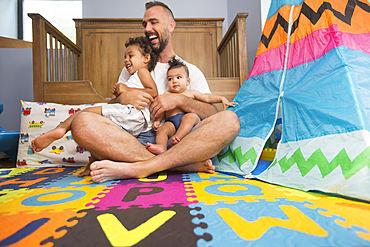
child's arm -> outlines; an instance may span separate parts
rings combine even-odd
[[[194,98],[195,99],[203,102],[210,103],[222,103],[223,105],[224,110],[226,110],[228,107],[229,106],[235,107],[235,102],[231,102],[227,100],[224,96],[221,96],[209,94],[203,94],[198,91],[192,91]]]
[[[122,83],[116,83],[111,90],[111,92],[114,96],[118,97],[122,92],[126,92],[130,90],[138,90],[143,91],[151,95],[154,99],[158,94],[157,88],[155,83],[149,71],[148,70],[143,68],[144,69],[139,69],[137,72],[140,80],[144,88],[145,89],[137,88],[131,88],[126,85]]]
[[[138,89],[148,93],[149,94],[154,98],[157,96],[158,96],[158,92],[156,84],[152,77],[150,73],[147,69],[141,68],[143,69],[139,69],[137,73],[140,80],[144,87],[144,89]]]
[[[115,97],[108,103],[113,103],[130,104],[134,105],[137,109],[142,109],[149,103],[148,99],[152,99],[158,95],[158,93],[156,85],[149,71],[148,70],[143,68],[138,70],[138,76],[144,88],[145,89],[137,88],[131,88],[122,83],[116,83],[113,87],[111,92]],[[123,97],[117,98],[121,95],[120,94],[125,92],[127,94],[128,92],[132,92],[135,91],[139,91],[147,93],[149,97],[142,95],[139,99],[139,100],[147,102],[143,105],[135,101],[134,102],[125,100],[123,103],[122,98]],[[136,105],[136,103],[138,104],[140,105]]]

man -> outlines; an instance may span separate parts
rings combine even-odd
[[[163,112],[177,107],[186,112],[194,112],[203,120],[195,130],[188,135],[179,143],[167,151],[157,156],[149,152],[145,147],[145,141],[149,141],[148,137],[155,140],[155,134],[151,131],[143,134],[145,140],[138,141],[141,137],[137,139],[121,129],[112,122],[102,117],[86,113],[76,116],[71,127],[74,140],[99,160],[91,164],[91,176],[94,182],[101,182],[118,179],[145,177],[156,172],[169,169],[175,169],[183,171],[197,171],[214,172],[215,168],[210,160],[214,156],[232,141],[238,135],[240,127],[239,120],[236,114],[230,111],[224,111],[216,114],[215,108],[211,105],[180,95],[161,95],[154,99],[146,93],[129,89],[117,98],[117,102],[134,105],[137,109],[141,109],[151,102],[151,112],[155,117]],[[156,66],[165,66],[172,57],[176,55],[172,45],[172,34],[176,24],[171,10],[164,4],[156,1],[147,3],[143,20],[144,32],[159,53],[159,62]],[[161,68],[160,73],[153,72],[160,95],[166,90],[166,69]],[[205,92],[203,87],[200,81],[200,90]],[[120,77],[124,81],[124,71]],[[192,77],[199,77],[195,73]]]

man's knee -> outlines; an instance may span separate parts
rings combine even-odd
[[[76,141],[76,139],[78,140],[80,136],[86,136],[86,134],[90,132],[91,134],[91,126],[89,125],[93,124],[96,119],[97,115],[93,113],[87,112],[79,112],[74,118],[71,124],[71,128],[72,136]],[[95,117],[95,120],[92,118]]]
[[[87,124],[88,124],[89,121],[88,120],[91,113],[87,112],[79,112],[74,118],[71,124],[71,130],[76,129],[76,130],[81,129],[81,127]]]
[[[220,128],[229,130],[230,132],[238,134],[240,130],[240,122],[238,117],[236,113],[232,111],[228,110],[224,111],[222,111],[216,114],[215,114],[208,118],[210,120],[216,125]]]

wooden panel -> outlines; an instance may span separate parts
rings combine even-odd
[[[226,97],[230,102],[234,99],[236,95],[239,90],[239,78],[235,77],[236,78],[228,78],[224,77],[224,78],[219,77],[217,78],[207,78],[207,81],[211,90],[212,94]],[[217,103],[219,104],[215,104],[217,108],[219,111],[223,110],[222,103]]]
[[[129,37],[138,36],[142,35],[142,32],[128,33],[121,29],[115,29],[103,30],[97,29],[93,31],[89,30],[84,31],[85,46],[83,48],[83,78],[92,81],[95,89],[104,97],[110,97],[111,95],[110,91],[112,87],[118,80],[121,71],[124,66],[124,61],[123,57],[125,49],[124,45]]]
[[[178,55],[184,59],[188,62],[196,65],[203,73],[207,77],[213,77],[217,76],[217,51],[216,47],[211,44],[215,44],[214,33],[208,31],[200,30],[192,30],[190,31],[182,30],[177,32],[173,36],[173,43],[174,49]]]
[[[81,47],[83,56],[82,59],[82,79],[91,81],[96,91],[104,97],[110,97],[110,92],[112,87],[118,80],[119,74],[124,66],[123,55],[125,49],[124,45],[128,38],[143,35],[143,28],[141,24],[142,19],[75,19],[77,34],[77,45]],[[218,62],[217,45],[221,42],[222,23],[224,18],[213,18],[211,19],[176,19],[177,23],[173,37],[173,42],[176,53],[187,61],[196,65],[202,70],[206,77],[215,77],[218,73]]]
[[[0,48],[32,48],[32,42],[25,41],[17,39],[13,39],[4,37],[0,37]]]
[[[216,20],[198,22],[195,20],[188,19],[187,21],[178,21],[173,36],[173,46],[177,54],[188,62],[196,65],[203,73],[207,77],[217,77],[218,73],[218,56],[217,47],[221,40],[222,25],[222,21],[214,21]]]
[[[43,82],[44,100],[45,102],[49,102],[63,104],[83,104],[105,102],[109,102],[96,92],[92,86],[90,81],[68,81],[59,82]]]

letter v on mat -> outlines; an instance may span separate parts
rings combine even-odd
[[[145,238],[165,223],[176,214],[176,211],[166,210],[159,213],[148,220],[134,229],[128,231],[119,220],[112,214],[107,213],[98,216],[97,218],[102,228],[108,239],[113,246],[131,246],[136,244]]]

